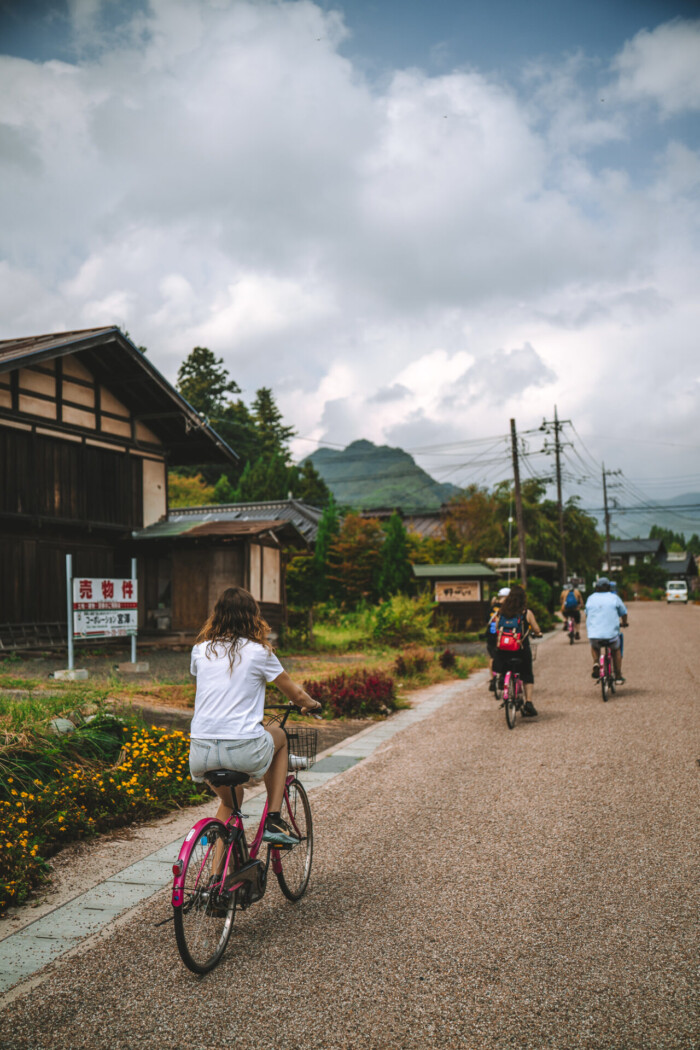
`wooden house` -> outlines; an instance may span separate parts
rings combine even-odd
[[[65,554],[73,554],[74,574],[95,577],[127,576],[135,548],[131,533],[167,515],[167,464],[230,463],[237,456],[117,327],[107,327],[0,341],[0,646],[51,642],[66,636]],[[139,622],[143,625],[147,608],[158,606],[158,565],[145,559],[139,565],[140,593]]]
[[[228,586],[237,585],[247,588],[259,602],[263,616],[276,633],[286,620],[285,557],[288,550],[305,548],[315,541],[322,510],[293,499],[245,504],[228,504],[172,509],[164,519],[134,532],[133,536],[141,558],[157,572],[159,583],[158,604],[147,611],[147,626],[160,632],[182,634],[188,638],[199,630],[221,592]]]

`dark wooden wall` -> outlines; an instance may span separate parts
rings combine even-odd
[[[130,528],[141,527],[143,519],[143,496],[142,463],[140,457],[80,443],[54,439],[25,431],[0,427],[0,514],[23,515],[87,523],[102,523]]]
[[[114,544],[98,540],[56,535],[20,535],[3,533],[0,537],[0,623],[58,622],[65,623],[67,618],[65,556],[72,553],[74,574],[89,577],[130,577],[130,563],[127,556],[115,552]]]

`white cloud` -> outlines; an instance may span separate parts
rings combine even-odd
[[[649,426],[657,433],[690,425],[697,387],[681,398],[661,396],[695,351],[700,155],[676,128],[668,142],[654,112],[635,103],[654,99],[664,117],[698,107],[698,23],[673,22],[638,34],[622,48],[614,65],[617,80],[604,97],[590,87],[594,62],[579,53],[547,67],[532,67],[518,86],[474,70],[455,69],[433,77],[418,69],[395,70],[381,85],[370,85],[338,49],[348,33],[342,18],[306,0],[155,0],[108,37],[97,0],[76,0],[73,9],[81,57],[73,63],[0,57],[0,240],[4,336],[99,323],[123,323],[171,380],[192,345],[210,345],[248,395],[261,385],[273,386],[285,414],[303,437],[341,442],[359,437],[421,445],[503,431],[511,414],[530,420],[550,411],[554,401],[594,432],[611,409],[636,430],[639,400],[650,399]],[[604,150],[630,146],[639,128],[656,136],[658,156],[643,151],[649,177]],[[299,456],[314,447],[298,441]]]
[[[624,46],[615,63],[615,67],[619,75],[618,90],[623,99],[634,101],[655,101],[663,114],[668,115],[700,109],[700,20],[692,21],[678,19],[657,27],[652,31],[642,30]]]

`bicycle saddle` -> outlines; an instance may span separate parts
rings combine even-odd
[[[204,775],[206,780],[214,787],[229,786],[234,787],[239,786],[245,783],[250,779],[250,775],[246,773],[229,769],[208,770]]]

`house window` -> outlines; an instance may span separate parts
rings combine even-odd
[[[611,558],[611,564],[610,569],[614,571],[617,570],[621,570],[622,566],[622,560],[621,556],[617,555],[613,555]]]
[[[629,566],[633,566],[636,565],[636,555],[630,553],[628,561]]]

